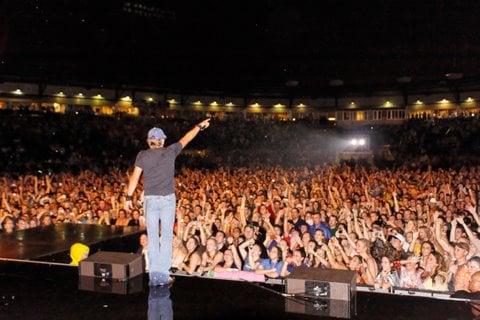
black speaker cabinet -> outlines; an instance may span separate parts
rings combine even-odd
[[[143,262],[141,254],[137,254],[118,252],[114,252],[100,251],[81,261],[79,270],[80,276],[95,277],[99,277],[99,278],[124,280],[135,277],[143,273]]]
[[[314,298],[307,298],[293,297],[291,298],[286,298],[286,302],[285,307],[286,312],[309,315],[327,317],[331,317],[348,319],[351,318],[355,311],[352,304],[348,301],[344,300],[334,300]]]
[[[350,317],[352,313],[356,313],[356,275],[353,271],[339,270],[327,270],[314,268],[300,267],[295,269],[286,279],[286,293],[292,296],[286,300],[286,312],[301,313],[315,315],[328,315],[333,317],[346,318]]]
[[[126,280],[120,280],[109,278],[90,277],[82,276],[79,277],[79,289],[81,290],[97,292],[104,293],[109,293],[120,294],[124,295],[129,294],[140,292],[143,290],[143,275],[140,275],[133,278]]]

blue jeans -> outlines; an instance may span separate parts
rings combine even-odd
[[[168,283],[169,274],[171,266],[172,256],[173,229],[175,217],[176,198],[174,193],[166,196],[162,196],[150,195],[145,197],[144,203],[148,238],[148,243],[149,271],[150,285],[162,285]],[[159,234],[159,222],[161,222],[161,238]]]

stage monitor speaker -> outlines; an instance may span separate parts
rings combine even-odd
[[[143,262],[141,254],[137,254],[118,252],[99,251],[80,262],[80,268],[79,270],[80,276],[95,277],[109,279],[125,280],[131,278],[133,278],[143,273]]]
[[[345,300],[334,300],[324,299],[314,298],[316,299],[308,298],[301,298],[286,298],[285,309],[286,312],[309,315],[327,317],[341,318],[348,319],[353,315],[354,311],[350,302]]]
[[[286,279],[286,293],[291,295],[292,299],[287,299],[286,306],[287,312],[291,312],[318,315],[328,315],[345,318],[356,312],[356,273],[351,271],[328,269],[330,270],[303,267],[296,268]]]
[[[90,277],[82,276],[79,277],[79,289],[81,290],[97,292],[104,293],[110,293],[126,295],[141,292],[143,289],[143,275],[139,275],[133,278],[125,280],[120,280],[109,278]]]

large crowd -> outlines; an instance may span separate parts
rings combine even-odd
[[[443,122],[413,120],[401,125],[371,128],[372,146],[390,144],[388,157],[379,153],[380,162],[369,166],[350,163],[334,163],[333,145],[351,133],[311,122],[291,123],[217,121],[183,152],[187,154],[179,160],[176,181],[177,203],[172,268],[191,274],[233,273],[243,271],[269,278],[284,278],[297,266],[351,270],[357,273],[357,283],[387,290],[395,288],[480,292],[480,248],[479,231],[480,170],[478,155],[480,122],[476,119],[456,119]],[[125,190],[134,156],[143,147],[143,137],[152,123],[165,127],[168,144],[174,142],[191,123],[185,120],[117,119],[40,118],[36,123],[28,116],[15,114],[0,119],[3,175],[0,179],[1,202],[0,211],[1,232],[9,233],[15,230],[65,222],[144,227],[141,187],[134,195],[134,210],[125,210]]]
[[[176,165],[199,168],[215,168],[220,166],[237,167],[269,167],[277,165],[284,167],[314,166],[335,161],[337,152],[345,148],[352,137],[358,136],[367,137],[368,144],[376,153],[376,165],[381,167],[409,165],[410,169],[423,168],[428,166],[449,168],[464,164],[478,164],[480,148],[480,117],[446,119],[411,119],[400,125],[370,125],[352,128],[343,128],[331,122],[319,120],[278,121],[261,119],[247,121],[239,119],[212,120],[212,129],[201,134],[178,158]],[[161,116],[127,117],[102,117],[85,114],[38,114],[4,111],[0,111],[0,170],[3,174],[28,173],[41,174],[62,171],[76,173],[88,169],[97,172],[109,172],[112,168],[127,169],[139,150],[146,147],[145,134],[153,126],[161,127],[168,135],[167,144],[176,141],[196,123],[197,119],[174,119]]]

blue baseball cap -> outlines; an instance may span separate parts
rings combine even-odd
[[[148,133],[148,139],[158,139],[156,140],[166,139],[167,137],[163,131],[162,129],[155,127],[151,129],[150,129]]]

